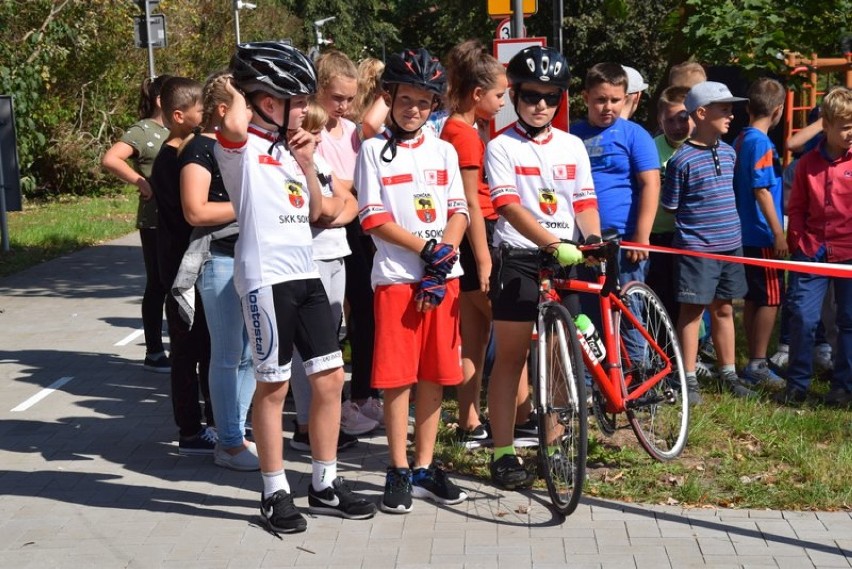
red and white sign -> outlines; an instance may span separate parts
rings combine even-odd
[[[497,39],[493,41],[493,56],[505,66],[510,61],[512,57],[525,48],[538,45],[543,47],[547,45],[547,39],[543,37]],[[511,101],[509,92],[507,92],[505,104],[490,123],[490,137],[493,138],[511,126],[518,119]],[[553,121],[553,126],[568,131],[568,98],[567,93]]]

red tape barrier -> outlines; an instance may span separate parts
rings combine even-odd
[[[767,259],[761,259],[684,250],[655,245],[648,245],[630,242],[622,240],[621,247],[626,250],[655,252],[712,259],[721,261],[738,263],[774,269],[814,274],[829,277],[852,278],[852,265],[847,265],[818,262],[790,261]]]

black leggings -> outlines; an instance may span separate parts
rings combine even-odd
[[[159,265],[157,255],[157,230],[146,228],[139,230],[146,276],[146,283],[142,303],[142,317],[146,349],[146,354],[156,354],[164,351],[162,338],[163,308],[167,291],[162,287],[159,272]]]
[[[371,238],[362,233],[357,219],[346,226],[347,238],[352,254],[345,257],[346,279],[345,293],[350,307],[347,331],[351,349],[351,368],[350,399],[359,400],[377,396],[379,391],[371,388],[375,326],[373,307],[373,291],[371,285],[371,274],[374,252]]]

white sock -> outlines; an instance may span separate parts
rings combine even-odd
[[[290,492],[290,487],[283,469],[278,471],[269,473],[261,473],[264,487],[263,494],[265,499],[280,490],[283,490],[289,494]]]
[[[337,459],[329,461],[312,460],[312,485],[315,491],[322,491],[332,486],[333,481],[337,478]]]

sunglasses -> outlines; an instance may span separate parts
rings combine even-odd
[[[548,93],[542,93],[535,91],[525,90],[521,89],[518,94],[520,99],[524,102],[531,105],[536,105],[543,99],[545,103],[548,107],[555,107],[560,101],[563,95],[563,91],[560,90],[556,92]]]

